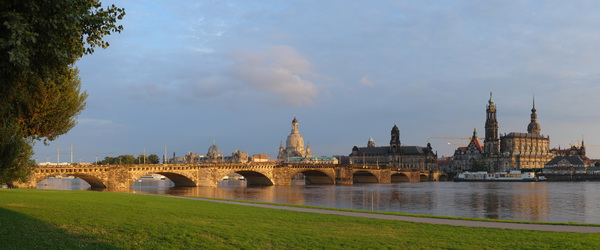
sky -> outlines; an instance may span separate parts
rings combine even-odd
[[[276,158],[279,145],[290,134],[293,116],[298,118],[300,132],[316,156],[349,155],[353,146],[365,146],[371,136],[379,147],[389,143],[391,127],[398,124],[402,144],[425,146],[429,140],[439,157],[452,155],[457,146],[447,143],[467,143],[466,140],[432,138],[437,137],[471,137],[474,128],[484,137],[485,109],[491,90],[496,104],[500,133],[525,132],[529,123],[533,95],[542,134],[550,136],[551,147],[566,147],[584,138],[589,158],[600,158],[600,104],[597,100],[600,90],[600,1],[385,1],[322,1],[242,1],[142,1],[102,1],[105,6],[112,4],[126,9],[122,32],[105,37],[111,46],[85,56],[78,62],[82,87],[89,95],[86,108],[78,117],[78,125],[47,146],[40,142],[35,144],[35,159],[39,162],[69,161],[71,144],[74,162],[91,162],[106,156],[156,154],[162,157],[165,147],[168,155],[184,156],[188,151],[204,155],[213,142],[227,155],[239,149],[250,154],[266,154],[272,158]]]

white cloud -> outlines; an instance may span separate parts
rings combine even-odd
[[[370,87],[374,87],[375,85],[375,83],[371,81],[368,77],[369,76],[364,76],[360,79],[360,83],[365,86]]]
[[[318,95],[318,90],[316,85],[307,78],[316,77],[319,75],[311,71],[312,66],[309,60],[289,46],[272,46],[264,51],[256,52],[240,52],[233,55],[234,59],[232,70],[235,77],[251,88],[268,93],[274,98],[276,102],[294,106],[309,106],[313,104]]]

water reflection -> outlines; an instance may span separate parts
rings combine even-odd
[[[473,182],[434,182],[375,184],[360,184],[348,186],[338,185],[306,185],[300,180],[289,186],[247,186],[245,180],[224,180],[219,182],[218,187],[207,187],[185,188],[175,187],[170,180],[152,180],[140,179],[128,190],[115,190],[129,192],[230,199],[236,199],[267,202],[310,205],[327,207],[382,211],[390,211],[421,214],[531,221],[600,223],[600,195],[597,191],[600,187],[600,182],[575,182],[571,183],[559,182],[517,183],[503,182],[495,183]],[[86,189],[90,186],[80,179],[48,179],[38,185],[38,188],[67,189]]]

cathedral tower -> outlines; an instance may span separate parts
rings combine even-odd
[[[401,147],[400,138],[400,133],[399,129],[395,123],[394,126],[391,131],[390,150],[391,152],[395,153],[400,152],[400,145]]]
[[[533,98],[533,106],[531,110],[531,120],[529,124],[527,129],[528,133],[533,134],[540,134],[541,130],[541,126],[540,125],[537,121],[537,116],[535,106],[535,98]]]
[[[487,115],[486,119],[485,130],[484,151],[486,155],[495,155],[499,153],[498,123],[496,117],[496,107],[494,102],[492,98],[492,93],[490,90],[490,99],[489,99],[486,111]]]

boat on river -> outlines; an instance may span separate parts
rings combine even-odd
[[[513,170],[509,172],[499,172],[489,173],[485,171],[473,172],[468,172],[468,171],[460,173],[454,178],[454,181],[459,182],[470,182],[468,181],[477,182],[495,182],[499,181],[518,182],[529,182],[542,181],[546,179],[542,176],[537,176],[535,172],[522,172],[518,170]]]

